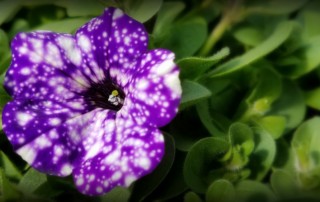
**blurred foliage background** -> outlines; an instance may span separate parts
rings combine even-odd
[[[0,131],[0,201],[176,201],[194,202],[271,201],[320,201],[320,195],[320,18],[320,1],[316,0],[170,0],[81,0],[0,0],[0,111],[10,98],[2,87],[3,78],[11,59],[10,42],[17,33],[39,30],[48,30],[71,33],[93,17],[100,15],[105,7],[112,6],[121,8],[132,17],[145,24],[150,35],[149,48],[170,48],[176,55],[176,62],[180,66],[183,95],[178,115],[171,123],[162,129],[166,138],[166,155],[158,168],[151,174],[136,182],[128,189],[119,187],[100,197],[91,197],[82,195],[76,191],[71,178],[60,178],[43,174],[31,168],[18,156],[14,153],[5,135]]]

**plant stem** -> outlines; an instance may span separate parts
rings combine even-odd
[[[199,55],[204,56],[208,55],[214,46],[221,37],[225,32],[232,24],[232,23],[236,21],[239,16],[240,18],[240,8],[241,0],[230,0],[227,5],[221,19],[217,25],[212,31],[204,45],[202,49],[200,50]]]

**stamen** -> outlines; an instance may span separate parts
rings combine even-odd
[[[105,80],[98,83],[95,83],[91,85],[91,86],[85,94],[85,96],[89,104],[90,105],[94,108],[99,108],[110,109],[116,111],[120,110],[123,105],[125,96],[123,92],[118,86],[111,82],[106,80]]]

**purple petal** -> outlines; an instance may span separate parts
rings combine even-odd
[[[35,139],[16,150],[17,153],[30,165],[34,168],[42,172],[53,175],[62,176],[67,176],[71,174],[73,169],[73,165],[71,164],[74,152],[71,148],[68,147],[68,140],[65,133],[65,129],[62,125],[52,129],[35,138]]]
[[[70,140],[69,146],[74,148],[74,150],[78,150],[77,155],[73,162],[73,165],[76,166],[86,160],[95,156],[100,152],[105,151],[109,143],[115,141],[114,131],[115,129],[115,112],[110,110],[106,110],[98,108],[80,116],[75,117],[66,121],[64,125],[65,125],[67,129],[67,135]]]
[[[106,145],[110,141],[115,141],[114,136],[112,136],[115,125],[114,120],[115,112],[101,109],[97,109],[84,114],[76,113],[77,109],[69,109],[65,106],[60,106],[56,103],[49,108],[40,104],[48,104],[44,102],[38,102],[31,104],[27,101],[24,102],[15,100],[9,103],[4,109],[3,128],[14,148],[21,157],[35,168],[46,173],[61,176],[65,176],[71,174],[73,168],[84,161],[95,156],[101,151],[105,151]]]
[[[3,129],[11,143],[14,149],[17,149],[26,144],[27,144],[43,134],[44,133],[49,133],[51,129],[58,127],[68,119],[68,118],[73,117],[85,112],[86,110],[84,101],[82,99],[78,99],[68,100],[68,102],[60,102],[52,100],[42,100],[20,99],[16,99],[8,103],[7,103],[3,110],[2,114]]]
[[[73,175],[75,183],[78,188],[82,193],[90,195],[98,195],[109,191],[116,186],[121,186],[128,187],[132,182],[153,171],[162,159],[164,152],[164,140],[160,131],[155,128],[145,128],[135,124],[131,125],[129,124],[128,120],[121,120],[117,119],[115,133],[111,134],[105,134],[106,139],[110,136],[115,136],[115,140],[108,143],[104,148],[108,148],[105,153],[102,151],[95,156],[82,163],[79,167],[75,168]]]
[[[2,117],[3,129],[14,148],[21,157],[36,169],[46,173],[61,176],[65,176],[70,174],[72,170],[72,165],[71,156],[74,155],[74,148],[70,147],[70,142],[66,128],[63,124],[68,118],[78,116],[85,112],[83,100],[70,100],[67,102],[61,102],[46,100],[37,100],[17,99],[10,102],[4,107]]]
[[[160,127],[165,125],[176,115],[180,101],[181,95],[181,87],[179,77],[179,69],[173,61],[174,59],[174,54],[169,51],[158,49],[159,50],[154,50],[142,55],[139,62],[136,67],[136,72],[129,84],[125,89],[130,89],[126,93],[125,103],[123,107],[119,112],[121,114],[131,114],[135,119],[138,124],[142,124],[146,123],[152,125]]]
[[[126,84],[127,79],[119,78],[122,74],[128,72],[129,69],[135,67],[132,63],[136,58],[147,50],[148,36],[144,26],[123,13],[120,9],[112,8],[107,8],[103,15],[93,19],[88,23],[83,26],[77,31],[76,36],[77,41],[82,50],[86,55],[87,62],[96,73],[100,71],[94,67],[101,68],[105,71],[108,70],[112,79],[114,79],[117,84],[122,86]],[[94,65],[90,65],[91,62]]]
[[[77,46],[73,37],[68,34],[59,34],[51,32],[32,32],[30,33],[21,33],[16,36],[12,42],[12,62],[6,75],[4,84],[9,93],[14,97],[32,98],[41,99],[55,99],[59,100],[64,99],[70,99],[76,97],[76,94],[83,92],[89,85],[92,75],[86,71],[80,49]]]

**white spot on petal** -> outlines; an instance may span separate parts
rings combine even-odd
[[[116,9],[114,12],[113,16],[113,20],[115,20],[121,17],[122,15],[123,17],[123,11],[119,10],[121,9]]]
[[[78,38],[77,42],[78,40],[78,45],[80,46],[83,51],[87,53],[91,51],[91,44],[89,38],[84,35],[82,35]]]
[[[34,164],[33,163],[36,157],[36,151],[34,149],[31,145],[26,145],[17,150],[17,152],[24,160],[30,164]]]
[[[126,177],[125,180],[125,186],[127,186],[127,187],[131,185],[131,183],[137,179],[135,176],[131,175],[130,175]]]
[[[174,69],[176,65],[175,64],[172,60],[167,60],[165,61],[160,64],[156,66],[155,67],[155,71],[157,75],[161,76],[165,75],[169,73]]]
[[[53,126],[57,126],[61,124],[61,119],[57,118],[53,118],[49,119],[49,124]]]
[[[31,72],[30,68],[26,67],[24,68],[22,68],[20,72],[22,75],[29,75]]]
[[[140,90],[144,90],[148,88],[149,84],[149,81],[145,79],[141,79],[141,81],[140,79],[136,85],[136,88]]]
[[[66,176],[71,174],[72,170],[72,166],[70,164],[66,164],[62,166],[61,171],[60,171],[62,175]]]
[[[90,150],[89,150],[84,159],[86,160],[91,158],[95,156],[100,152],[103,150],[103,146],[104,146],[103,142],[98,141],[93,145],[92,146]]]
[[[118,160],[121,154],[119,150],[116,150],[114,151],[107,156],[104,162],[107,164],[111,164]]]
[[[28,124],[33,118],[33,116],[29,114],[22,112],[18,112],[16,116],[18,123],[20,126],[24,126]]]
[[[76,185],[79,186],[83,185],[84,181],[85,180],[81,177],[79,177],[76,181]]]
[[[96,190],[97,193],[102,193],[103,191],[102,187],[97,187]]]
[[[120,179],[122,175],[123,174],[119,171],[118,171],[114,173],[111,178],[113,181],[116,181]]]
[[[174,94],[173,93],[172,97],[178,97],[180,96],[182,92],[180,80],[178,76],[178,73],[174,74],[171,74],[166,76],[164,80],[164,82],[166,85],[167,86],[171,89]]]
[[[150,169],[151,163],[149,159],[144,157],[140,157],[142,158],[138,159],[138,165],[144,169],[146,170]]]

